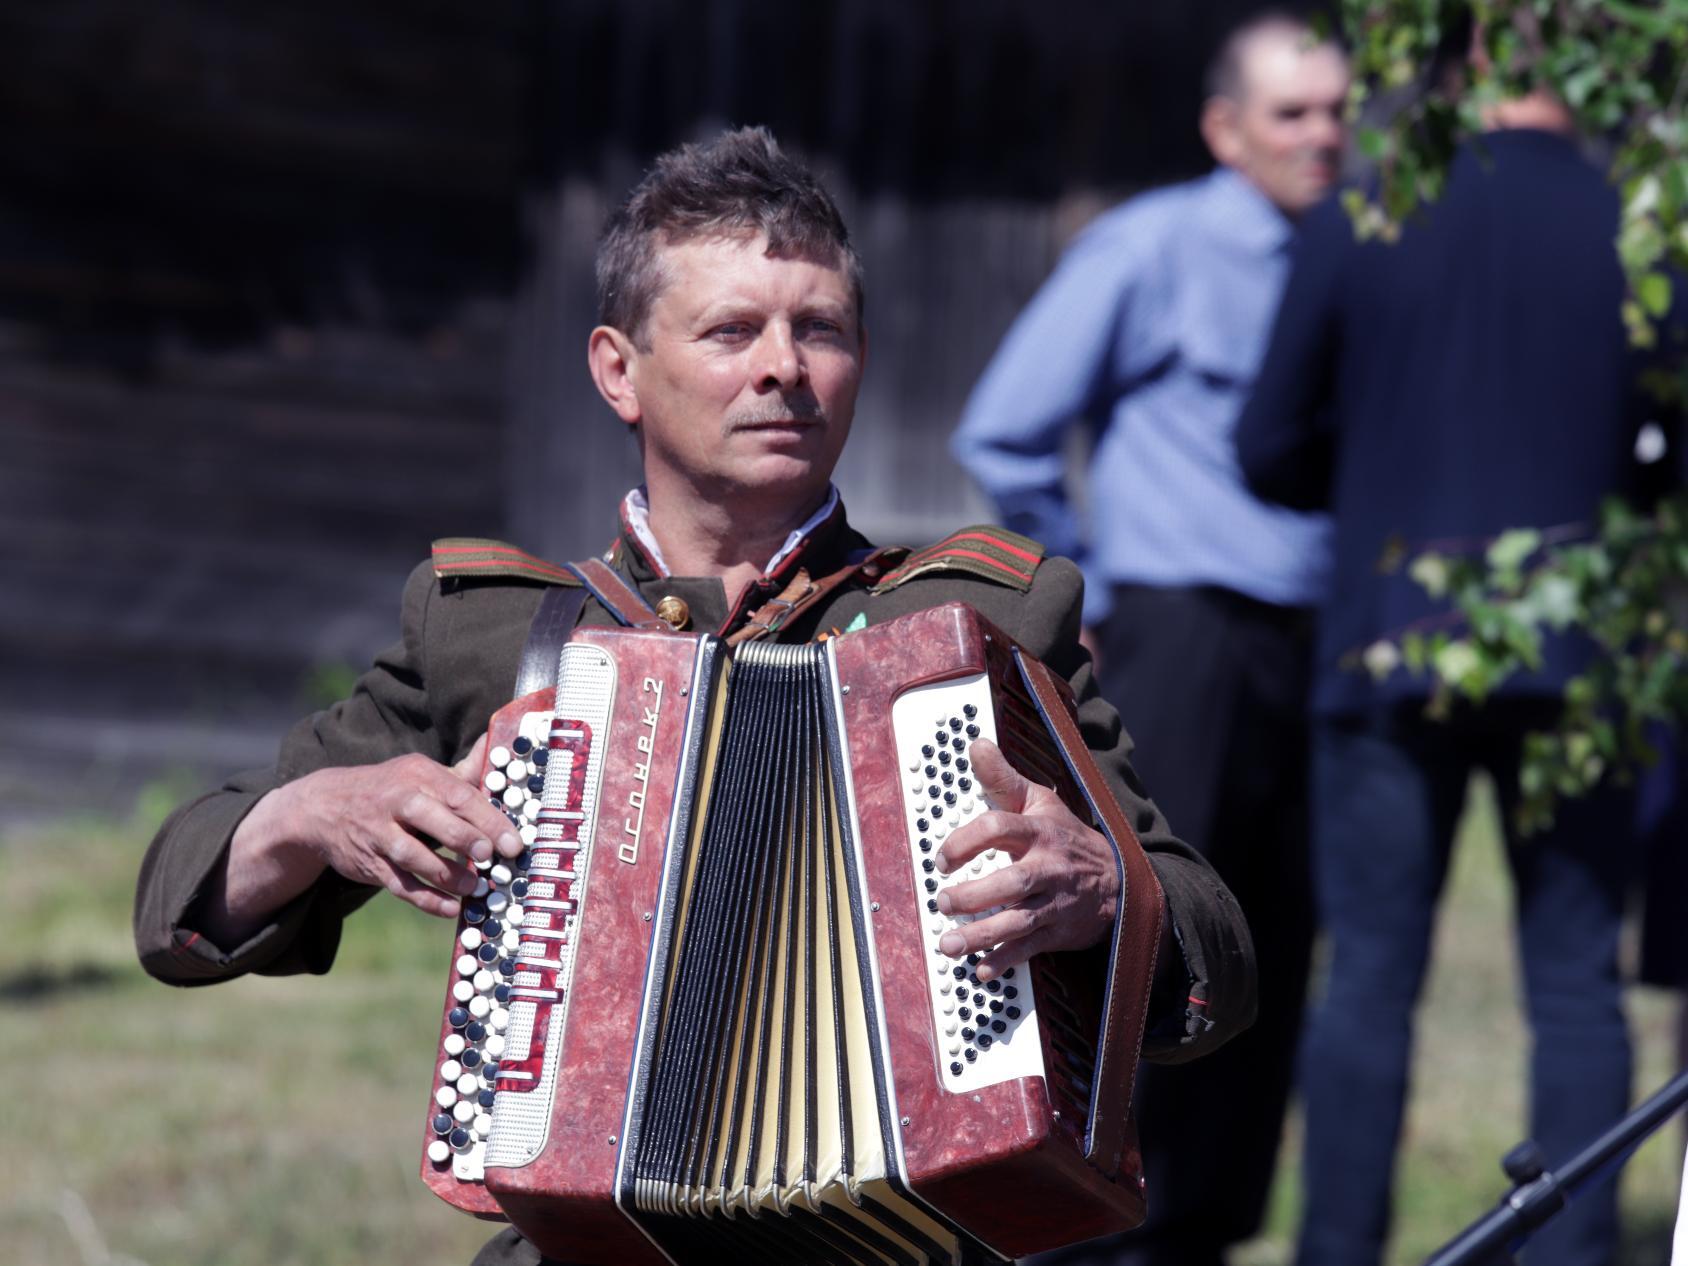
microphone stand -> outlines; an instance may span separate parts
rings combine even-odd
[[[1528,1140],[1508,1152],[1501,1165],[1514,1187],[1489,1213],[1485,1214],[1428,1258],[1425,1266],[1496,1266],[1514,1261],[1512,1256],[1534,1232],[1562,1210],[1579,1191],[1606,1177],[1627,1161],[1629,1155],[1688,1102],[1688,1072],[1683,1072],[1555,1171],[1547,1170],[1538,1144]]]

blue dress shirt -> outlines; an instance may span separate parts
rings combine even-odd
[[[1202,179],[1143,195],[1102,216],[1080,236],[1012,328],[973,392],[952,443],[952,452],[994,502],[1005,524],[1080,562],[1086,573],[1085,621],[1093,625],[1107,613],[1110,585],[1125,582],[1167,587],[1214,584],[1278,605],[1311,606],[1322,597],[1328,554],[1326,518],[1264,503],[1246,489],[1237,462],[1232,432],[1254,379],[1287,272],[1291,223],[1243,177],[1223,167]],[[1062,433],[1079,418],[1093,428],[1093,455],[1087,476],[1089,533],[1066,493]]]

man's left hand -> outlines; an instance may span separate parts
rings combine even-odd
[[[1002,850],[1013,859],[1009,865],[945,889],[937,898],[940,913],[979,915],[998,906],[1002,909],[944,933],[939,948],[952,957],[989,950],[976,968],[981,981],[1000,975],[1003,970],[1038,953],[1085,948],[1102,939],[1112,929],[1119,896],[1119,878],[1114,848],[1103,835],[1078,819],[1052,789],[1033,783],[1011,767],[995,744],[979,739],[970,752],[977,782],[996,807],[956,830],[936,853],[937,870],[951,874],[990,848]]]

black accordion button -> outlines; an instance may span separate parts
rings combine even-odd
[[[480,1066],[483,1058],[481,1051],[477,1049],[471,1048],[462,1052],[459,1057],[459,1061],[465,1069],[474,1069]]]
[[[947,787],[953,785],[956,776],[950,770],[944,770],[940,776],[940,782]]]
[[[965,751],[966,747],[965,741],[958,737],[953,739],[951,745],[954,751],[958,754]]]
[[[536,774],[529,777],[526,783],[527,789],[531,792],[537,794],[543,791],[544,785],[544,780],[543,775]]]
[[[938,754],[938,764],[947,766],[951,763],[952,759],[950,752],[946,749]]]
[[[932,846],[930,839],[923,837],[918,840],[918,846],[922,852],[929,852]]]
[[[921,864],[923,871],[929,873],[933,872],[935,865],[932,859],[928,857],[923,859]]]
[[[923,832],[927,831],[931,825],[928,819],[924,817],[917,818],[916,826],[918,831]],[[922,841],[923,845],[926,842]]]
[[[1021,1012],[1018,1007],[1010,1005],[1006,1009],[1006,1014],[1010,1020],[1020,1018]]]
[[[972,1016],[972,1012],[970,1008],[964,1006],[958,1008],[957,1013],[960,1020],[964,1022],[970,1020]]]
[[[958,717],[951,717],[948,722],[948,726],[952,731],[959,732],[962,727],[962,720]]]
[[[977,1035],[974,1029],[969,1026],[964,1026],[961,1030],[961,1035],[964,1041],[973,1041]]]
[[[959,980],[965,979],[967,973],[965,967],[958,965],[953,970],[953,975],[954,979]]]
[[[993,998],[989,1002],[989,1008],[992,1013],[1000,1013],[1003,1009],[1003,1004],[1000,999]]]
[[[490,918],[485,920],[482,929],[483,935],[489,940],[499,937],[503,931],[502,921]]]
[[[1017,988],[1012,986],[1006,986],[1002,991],[1003,996],[1008,999],[1012,999],[1017,997]]]
[[[979,1033],[977,1040],[979,1048],[988,1050],[993,1043],[994,1040],[990,1033]]]
[[[493,996],[495,1001],[502,1005],[507,1004],[510,998],[511,988],[508,984],[500,983],[495,986],[493,990]]]
[[[449,1134],[453,1127],[453,1119],[449,1113],[439,1113],[433,1117],[432,1128],[436,1134],[445,1135]]]
[[[980,1008],[984,1008],[987,1002],[987,998],[983,993],[975,992],[973,998],[975,1005]]]
[[[966,772],[970,767],[968,760],[964,757],[958,757],[955,762],[955,766],[958,772]]]
[[[490,964],[498,960],[499,954],[499,947],[491,943],[483,943],[477,951],[478,958],[484,963]]]
[[[448,1014],[448,1022],[453,1029],[462,1029],[469,1024],[470,1014],[466,1008],[454,1006]]]
[[[481,1107],[490,1109],[494,1105],[495,1099],[495,1092],[491,1089],[484,1089],[477,1095],[477,1102]]]
[[[975,1061],[977,1057],[977,1051],[970,1046],[964,1052],[965,1059],[970,1063]]]
[[[506,959],[499,964],[499,971],[507,978],[513,977],[517,971],[517,966],[514,960]]]
[[[953,1061],[950,1065],[950,1070],[953,1075],[959,1075],[963,1072],[964,1066],[958,1061]]]
[[[1001,1033],[1005,1031],[1007,1026],[1005,1021],[998,1019],[990,1021],[990,1026],[993,1031],[997,1033]]]
[[[529,889],[529,881],[524,878],[517,878],[512,882],[510,890],[512,897],[519,901],[527,896]]]
[[[486,909],[484,905],[478,902],[472,902],[465,905],[463,912],[463,917],[468,924],[480,924],[486,917]]]
[[[532,741],[524,736],[519,736],[511,743],[511,748],[514,753],[519,756],[524,756],[533,749],[533,745]]]
[[[985,988],[990,992],[995,993],[1000,991],[1001,985],[999,980],[994,979],[985,983]]]
[[[929,912],[935,913],[939,910],[935,899],[929,899],[927,902],[927,908]]]
[[[469,1130],[461,1126],[452,1130],[449,1136],[450,1145],[456,1150],[464,1150],[470,1145],[471,1139]]]
[[[485,1025],[477,1021],[468,1024],[464,1031],[464,1035],[470,1042],[480,1042],[484,1040],[487,1031]]]
[[[1003,972],[1003,979],[1012,979],[1015,975],[1016,969],[1011,967],[1007,969]]]
[[[967,955],[966,962],[972,966],[976,966],[982,959],[982,953],[974,952]]]
[[[970,738],[977,738],[980,733],[980,727],[975,724],[970,724],[966,726],[965,733]]]
[[[938,885],[936,880],[930,877],[924,880],[925,890],[930,893],[936,892]]]
[[[977,716],[978,709],[974,704],[966,704],[963,708],[963,714],[967,719],[971,720]]]
[[[938,769],[936,765],[929,764],[924,767],[924,776],[929,779],[937,777]]]
[[[928,793],[931,798],[936,799],[940,794],[940,787],[936,784],[931,784],[928,789]]]
[[[973,785],[972,780],[966,777],[962,777],[959,781],[958,785],[960,790],[965,793],[971,790]]]
[[[943,799],[946,805],[952,806],[956,804],[957,800],[957,794],[953,791],[945,791],[943,794]],[[937,788],[933,788],[935,793]]]

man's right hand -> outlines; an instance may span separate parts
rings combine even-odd
[[[356,882],[381,887],[431,915],[456,917],[462,896],[472,892],[477,878],[472,862],[519,854],[523,844],[510,822],[480,788],[478,778],[485,751],[484,735],[461,762],[449,768],[415,753],[375,765],[322,769],[265,794],[234,832],[221,885],[206,895],[203,931],[217,943],[232,949],[264,925],[268,917],[306,890],[326,868]]]

